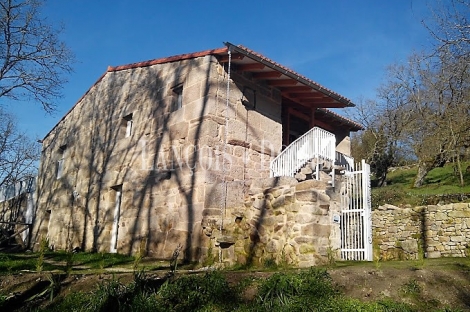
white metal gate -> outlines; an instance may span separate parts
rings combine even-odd
[[[346,170],[341,192],[342,196],[341,231],[341,258],[345,260],[372,261],[372,232],[371,209],[370,186],[370,166],[363,161],[354,165]]]

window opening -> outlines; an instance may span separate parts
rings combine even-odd
[[[183,85],[180,85],[173,88],[174,101],[173,105],[174,111],[179,110],[181,107],[182,109],[183,95]]]
[[[63,145],[59,147],[58,155],[59,153],[59,159],[57,162],[56,178],[58,179],[62,177],[63,175],[64,167],[65,155],[66,145]]]
[[[130,114],[124,117],[123,118],[122,126],[123,126],[125,132],[125,136],[126,138],[131,136],[133,131],[133,114]]]

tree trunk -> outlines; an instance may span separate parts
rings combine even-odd
[[[464,182],[463,174],[460,160],[460,155],[458,155],[457,158],[457,165],[459,176],[460,182],[460,186],[463,187],[465,183]]]
[[[416,176],[415,181],[413,186],[417,188],[417,187],[421,187],[424,183],[424,180],[427,175],[432,168],[432,166],[430,166],[427,164],[423,162],[422,164],[421,161],[418,165],[418,172]]]

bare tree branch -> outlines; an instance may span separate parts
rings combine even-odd
[[[31,140],[24,134],[20,132],[16,127],[16,122],[13,116],[0,107],[0,187],[17,182],[26,176],[34,175],[36,168],[36,163],[39,159],[40,152],[39,149],[39,144]]]
[[[5,97],[15,100],[31,99],[40,102],[45,111],[50,112],[55,109],[54,99],[60,96],[61,87],[66,81],[65,74],[71,72],[74,58],[71,52],[59,38],[61,29],[54,29],[40,14],[41,0],[0,0],[0,98]]]

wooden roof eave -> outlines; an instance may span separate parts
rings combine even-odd
[[[316,107],[353,107],[355,106],[349,99],[342,97],[327,89],[299,75],[294,72],[275,63],[269,60],[230,43],[225,41],[225,44],[232,53],[234,55],[239,59],[241,56],[250,58],[261,65],[252,65],[253,69],[260,69],[267,67],[273,71],[281,74],[270,73],[270,71],[260,72],[254,72],[255,77],[254,78],[266,76],[266,78],[270,78],[276,76],[276,75],[289,77],[286,79],[273,79],[271,80],[267,79],[269,85],[282,89],[291,86],[292,88],[299,87],[307,87],[311,90],[319,93],[326,97],[332,99],[327,101],[323,100],[321,103],[317,102],[309,104]],[[283,92],[283,96],[288,98],[290,97]],[[250,64],[244,65],[247,70]],[[299,82],[302,86],[296,86]],[[294,101],[297,102],[297,100],[290,98]]]

